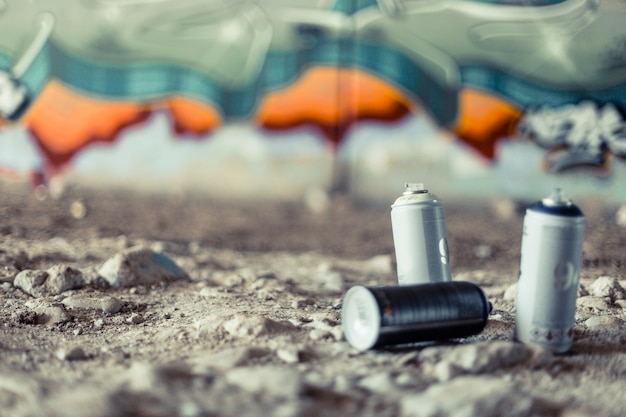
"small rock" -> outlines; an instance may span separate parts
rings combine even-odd
[[[358,382],[357,386],[364,389],[374,393],[383,394],[394,390],[395,385],[391,377],[388,373],[379,373],[370,375],[363,378]]]
[[[610,316],[595,316],[590,318],[585,321],[585,325],[588,329],[593,330],[615,329],[619,329],[624,325],[624,321],[618,317]]]
[[[618,306],[623,309],[626,309],[626,300],[616,300],[615,303],[616,306]]]
[[[278,349],[276,352],[277,357],[283,361],[283,362],[291,364],[298,363],[299,361],[299,357],[298,352],[297,350],[287,349]]]
[[[321,285],[323,289],[334,292],[341,292],[343,288],[343,277],[340,272],[335,271],[319,272],[316,278]]]
[[[597,279],[591,284],[589,285],[588,289],[591,296],[602,297],[607,297],[614,301],[618,299],[622,299],[626,298],[626,292],[617,279],[606,276],[602,276]]]
[[[104,320],[102,319],[98,319],[93,322],[94,329],[102,329],[104,325]]]
[[[53,325],[66,322],[70,319],[68,315],[61,303],[52,303],[41,300],[29,300],[24,304],[37,315],[37,324]]]
[[[237,314],[222,324],[222,327],[230,334],[237,337],[242,337],[257,336],[289,332],[295,328],[291,323],[284,321],[278,322],[262,316],[249,316],[241,314]]]
[[[45,291],[41,288],[44,283],[48,277],[48,273],[44,271],[38,270],[23,270],[16,276],[13,283],[15,287],[21,289],[26,293],[35,297],[39,297],[44,295]]]
[[[459,417],[470,416],[493,417],[503,416],[512,417],[525,417],[533,415],[552,415],[556,406],[549,404],[544,400],[539,400],[524,392],[514,385],[499,378],[485,377],[458,377],[447,383],[433,385],[418,395],[412,394],[403,398],[400,403],[401,417]]]
[[[135,325],[140,324],[144,322],[144,318],[140,315],[136,313],[132,313],[131,316],[126,319],[126,323]]]
[[[87,356],[81,347],[75,347],[69,350],[61,349],[56,352],[56,355],[59,360],[66,361],[73,361],[84,360],[88,358]]]
[[[448,348],[433,347],[424,349],[419,357],[426,362],[437,363],[447,362],[450,366],[438,365],[433,368],[434,376],[439,380],[446,380],[455,376],[459,373],[456,368],[467,373],[475,374],[489,372],[502,368],[510,367],[525,362],[535,354],[532,348],[519,343],[504,341],[490,341]]]
[[[106,314],[115,314],[119,312],[122,308],[122,304],[120,300],[114,297],[110,297],[106,296],[101,301],[101,305],[102,311]]]
[[[516,282],[508,287],[505,291],[503,298],[507,301],[515,301],[516,299],[518,287],[518,283]]]
[[[17,275],[14,282],[14,286],[35,297],[40,297],[60,294],[66,291],[83,287],[85,283],[81,272],[66,265],[60,264],[52,267],[47,271],[33,270],[24,270]]]
[[[280,366],[266,366],[262,367],[249,367],[235,368],[229,371],[224,375],[227,382],[244,390],[255,394],[277,399],[292,399],[297,397],[301,390],[302,386],[302,380],[298,371],[294,369]]]
[[[171,281],[188,278],[187,274],[171,259],[162,253],[156,253],[149,249],[141,248],[133,248],[119,253],[105,262],[98,271],[99,275],[103,278],[113,287],[132,287],[138,285],[149,285],[157,282],[166,281]]]
[[[207,373],[208,370],[226,370],[243,366],[248,366],[258,360],[266,357],[271,353],[268,349],[251,347],[237,347],[228,349],[219,352],[193,358],[187,361],[190,365],[195,373],[200,374]]]
[[[583,297],[579,297],[576,302],[577,308],[590,312],[599,312],[611,310],[610,299],[601,297],[589,296],[585,296]]]
[[[16,276],[18,275],[19,271],[18,269],[11,265],[1,265],[0,268],[0,283],[13,283],[15,279]]]
[[[64,298],[61,302],[67,309],[72,310],[76,309],[89,310],[100,310],[100,299],[79,294]]]
[[[455,377],[463,373],[463,370],[455,364],[445,361],[441,361],[434,365],[431,371],[432,375],[440,382],[446,382],[451,380]]]

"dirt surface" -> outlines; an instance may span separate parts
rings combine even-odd
[[[343,294],[353,285],[379,285],[396,283],[389,207],[358,207],[345,197],[334,197],[327,211],[314,213],[299,203],[252,203],[216,201],[200,196],[156,196],[117,191],[69,189],[60,198],[39,201],[27,187],[0,183],[0,416],[313,416],[322,415],[397,416],[532,416],[623,416],[626,405],[623,393],[626,389],[626,275],[626,231],[615,223],[616,208],[593,201],[578,202],[588,219],[573,351],[561,356],[511,341],[515,318],[513,288],[517,278],[523,214],[506,202],[444,202],[454,280],[470,280],[482,286],[494,307],[483,333],[463,340],[357,352],[343,340],[340,312]],[[149,271],[140,279],[122,271]]]

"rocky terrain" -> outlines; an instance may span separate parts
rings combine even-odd
[[[453,279],[475,282],[483,287],[494,307],[484,332],[468,339],[357,352],[343,340],[340,312],[343,293],[355,285],[394,284],[396,278],[388,207],[358,207],[346,197],[334,197],[326,209],[309,210],[303,203],[213,201],[207,197],[142,195],[118,191],[70,189],[53,199],[14,184],[0,184],[0,416],[164,416],[451,416],[624,416],[626,408],[626,275],[626,233],[616,220],[616,207],[590,200],[578,202],[588,218],[574,345],[570,353],[556,356],[543,349],[513,342],[515,284],[519,266],[522,213],[508,202],[471,203],[445,201]]]

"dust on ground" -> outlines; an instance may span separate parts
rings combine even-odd
[[[396,283],[389,207],[362,207],[343,196],[333,198],[327,211],[314,213],[299,202],[228,202],[197,195],[169,196],[106,190],[69,189],[58,199],[37,200],[31,191],[22,185],[2,184],[0,194],[0,416],[253,416],[266,415],[453,416],[480,415],[621,416],[626,408],[626,334],[625,295],[626,232],[615,223],[615,207],[594,201],[578,202],[588,219],[573,351],[556,356],[544,350],[512,342],[515,314],[513,289],[517,278],[523,213],[506,202],[472,203],[444,202],[453,278],[481,284],[494,306],[487,328],[479,335],[461,340],[363,352],[354,351],[343,339],[340,317],[342,295],[352,286]],[[149,280],[123,281],[123,270],[131,268],[150,268]],[[118,276],[103,278],[112,267]]]

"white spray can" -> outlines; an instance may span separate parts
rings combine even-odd
[[[516,305],[516,315],[515,338],[522,342],[543,345],[555,352],[566,352],[571,348],[573,340],[573,332],[585,227],[585,218],[581,210],[562,194],[561,189],[555,189],[549,197],[537,202],[527,209],[524,220],[520,267]]]
[[[427,190],[422,183],[407,183],[403,194],[393,203],[391,213],[392,230],[397,264],[398,281],[400,285],[419,284],[433,282],[446,282],[451,280],[444,212],[441,200]]]

